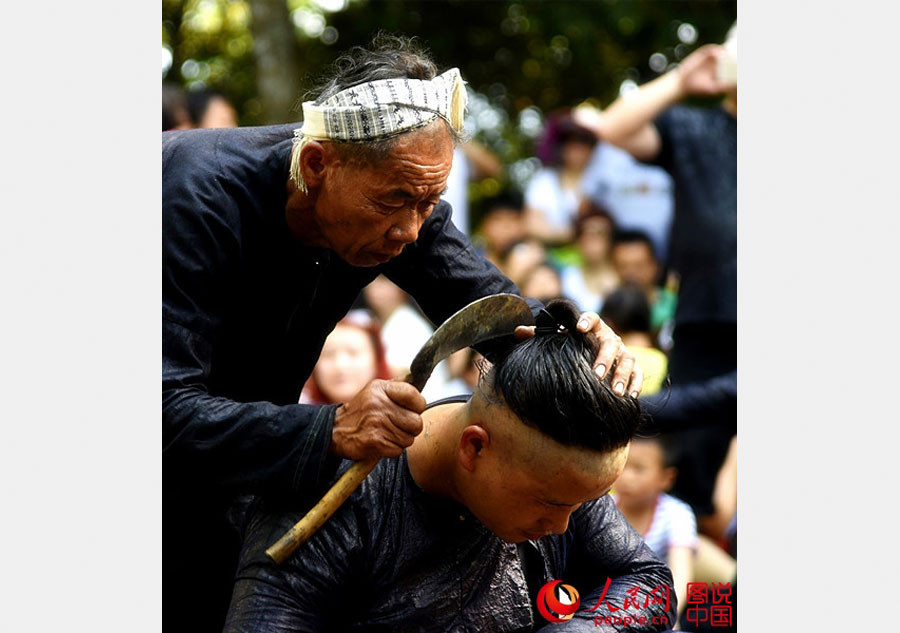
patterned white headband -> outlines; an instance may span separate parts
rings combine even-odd
[[[457,68],[453,68],[430,80],[420,80],[404,78],[381,80],[361,84],[341,91],[317,105],[311,101],[303,103],[303,126],[295,130],[290,169],[291,177],[301,191],[306,192],[307,188],[300,172],[299,158],[302,147],[311,140],[321,141],[360,142],[384,139],[425,126],[439,117],[445,119],[457,133],[462,131],[467,100],[465,85]]]

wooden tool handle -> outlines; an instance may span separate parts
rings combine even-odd
[[[379,462],[379,457],[354,463],[338,480],[312,509],[274,544],[266,550],[266,554],[278,565],[292,555],[295,550],[309,539],[333,514],[363,481]],[[430,373],[418,377],[418,385],[411,372],[407,374],[402,381],[414,385],[419,391],[430,374]]]
[[[381,458],[375,458],[367,460],[355,462],[339,479],[314,507],[273,545],[267,549],[266,553],[276,564],[280,564],[290,557],[297,548],[304,543],[320,528],[363,481],[379,462]]]

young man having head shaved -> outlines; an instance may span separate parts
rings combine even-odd
[[[592,372],[597,340],[576,330],[577,309],[567,302],[556,302],[540,316],[537,335],[518,344],[492,366],[471,397],[433,404],[423,415],[425,429],[399,458],[383,459],[357,491],[317,533],[280,567],[267,559],[263,551],[303,514],[258,509],[249,521],[226,631],[533,631],[545,625],[548,630],[616,630],[607,620],[632,601],[630,631],[664,631],[674,623],[675,604],[671,573],[620,515],[607,493],[622,470],[641,415],[637,400],[618,396]],[[578,610],[569,621],[551,624],[535,609],[539,589],[554,579],[573,585],[582,597]],[[665,593],[667,600],[650,600]]]

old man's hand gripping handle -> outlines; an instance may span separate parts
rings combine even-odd
[[[510,294],[496,294],[474,301],[447,319],[432,335],[412,361],[410,374],[403,379],[421,391],[437,363],[446,358],[452,353],[489,339],[512,334],[517,326],[535,324],[530,308],[522,297]],[[381,458],[373,458],[354,463],[311,510],[273,545],[266,550],[266,554],[276,563],[280,564],[313,535],[353,492],[375,467]]]

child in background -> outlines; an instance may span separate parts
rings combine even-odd
[[[635,437],[632,441],[628,459],[623,474],[615,481],[613,498],[618,508],[628,521],[643,537],[647,545],[671,568],[679,613],[683,612],[686,601],[687,583],[693,580],[694,555],[698,542],[696,522],[693,512],[687,504],[665,493],[671,488],[677,474],[675,455],[660,437]]]
[[[503,263],[504,255],[513,244],[523,240],[526,236],[521,197],[513,193],[505,193],[490,199],[486,204],[486,208],[473,242],[490,262],[501,268]]]
[[[600,317],[608,324],[635,356],[639,365],[644,373],[643,396],[648,396],[657,393],[662,387],[668,371],[668,360],[666,354],[656,347],[651,328],[651,309],[647,299],[641,288],[631,283],[626,283],[609,295],[598,311]]]

